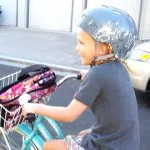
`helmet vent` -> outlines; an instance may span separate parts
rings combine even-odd
[[[115,14],[116,13],[120,15],[122,15],[122,12],[121,12],[117,10],[113,10]]]

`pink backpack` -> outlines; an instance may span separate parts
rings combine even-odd
[[[30,103],[31,102],[38,101],[39,99],[48,95],[55,91],[57,86],[56,85],[56,76],[53,70],[47,66],[45,65],[32,65],[30,66],[25,68],[21,70],[20,75],[19,73],[18,79],[17,81],[3,88],[0,92],[0,104],[2,104],[8,111],[12,112],[16,110],[20,106],[18,100],[21,95],[25,93],[29,94],[31,97]],[[1,112],[0,112],[2,117],[1,118],[0,126],[3,127],[7,128],[10,126],[3,120],[10,120],[15,117],[12,114],[14,113],[6,113],[6,110],[2,108]]]

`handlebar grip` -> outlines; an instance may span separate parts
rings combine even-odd
[[[29,123],[31,123],[35,121],[36,119],[36,118],[35,114],[30,113],[28,114],[27,115],[27,119]]]
[[[77,75],[77,80],[81,80],[82,76],[80,73]]]

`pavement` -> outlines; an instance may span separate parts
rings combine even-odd
[[[12,65],[21,67],[22,66],[33,64],[44,64],[48,65],[52,68],[57,71],[70,72],[76,73],[80,71],[82,69],[86,69],[89,67],[85,66],[80,65],[80,57],[77,53],[75,49],[76,43],[77,43],[76,38],[76,34],[74,33],[62,32],[45,30],[35,29],[22,28],[5,26],[0,26],[0,64]]]

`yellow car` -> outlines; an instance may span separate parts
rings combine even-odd
[[[126,59],[127,64],[131,71],[129,71],[129,74],[131,78],[132,84],[133,82],[133,87],[138,90],[143,91],[147,93],[150,95],[150,41],[147,41],[136,45],[131,51],[127,60]],[[150,99],[150,96],[147,97],[149,97]]]

